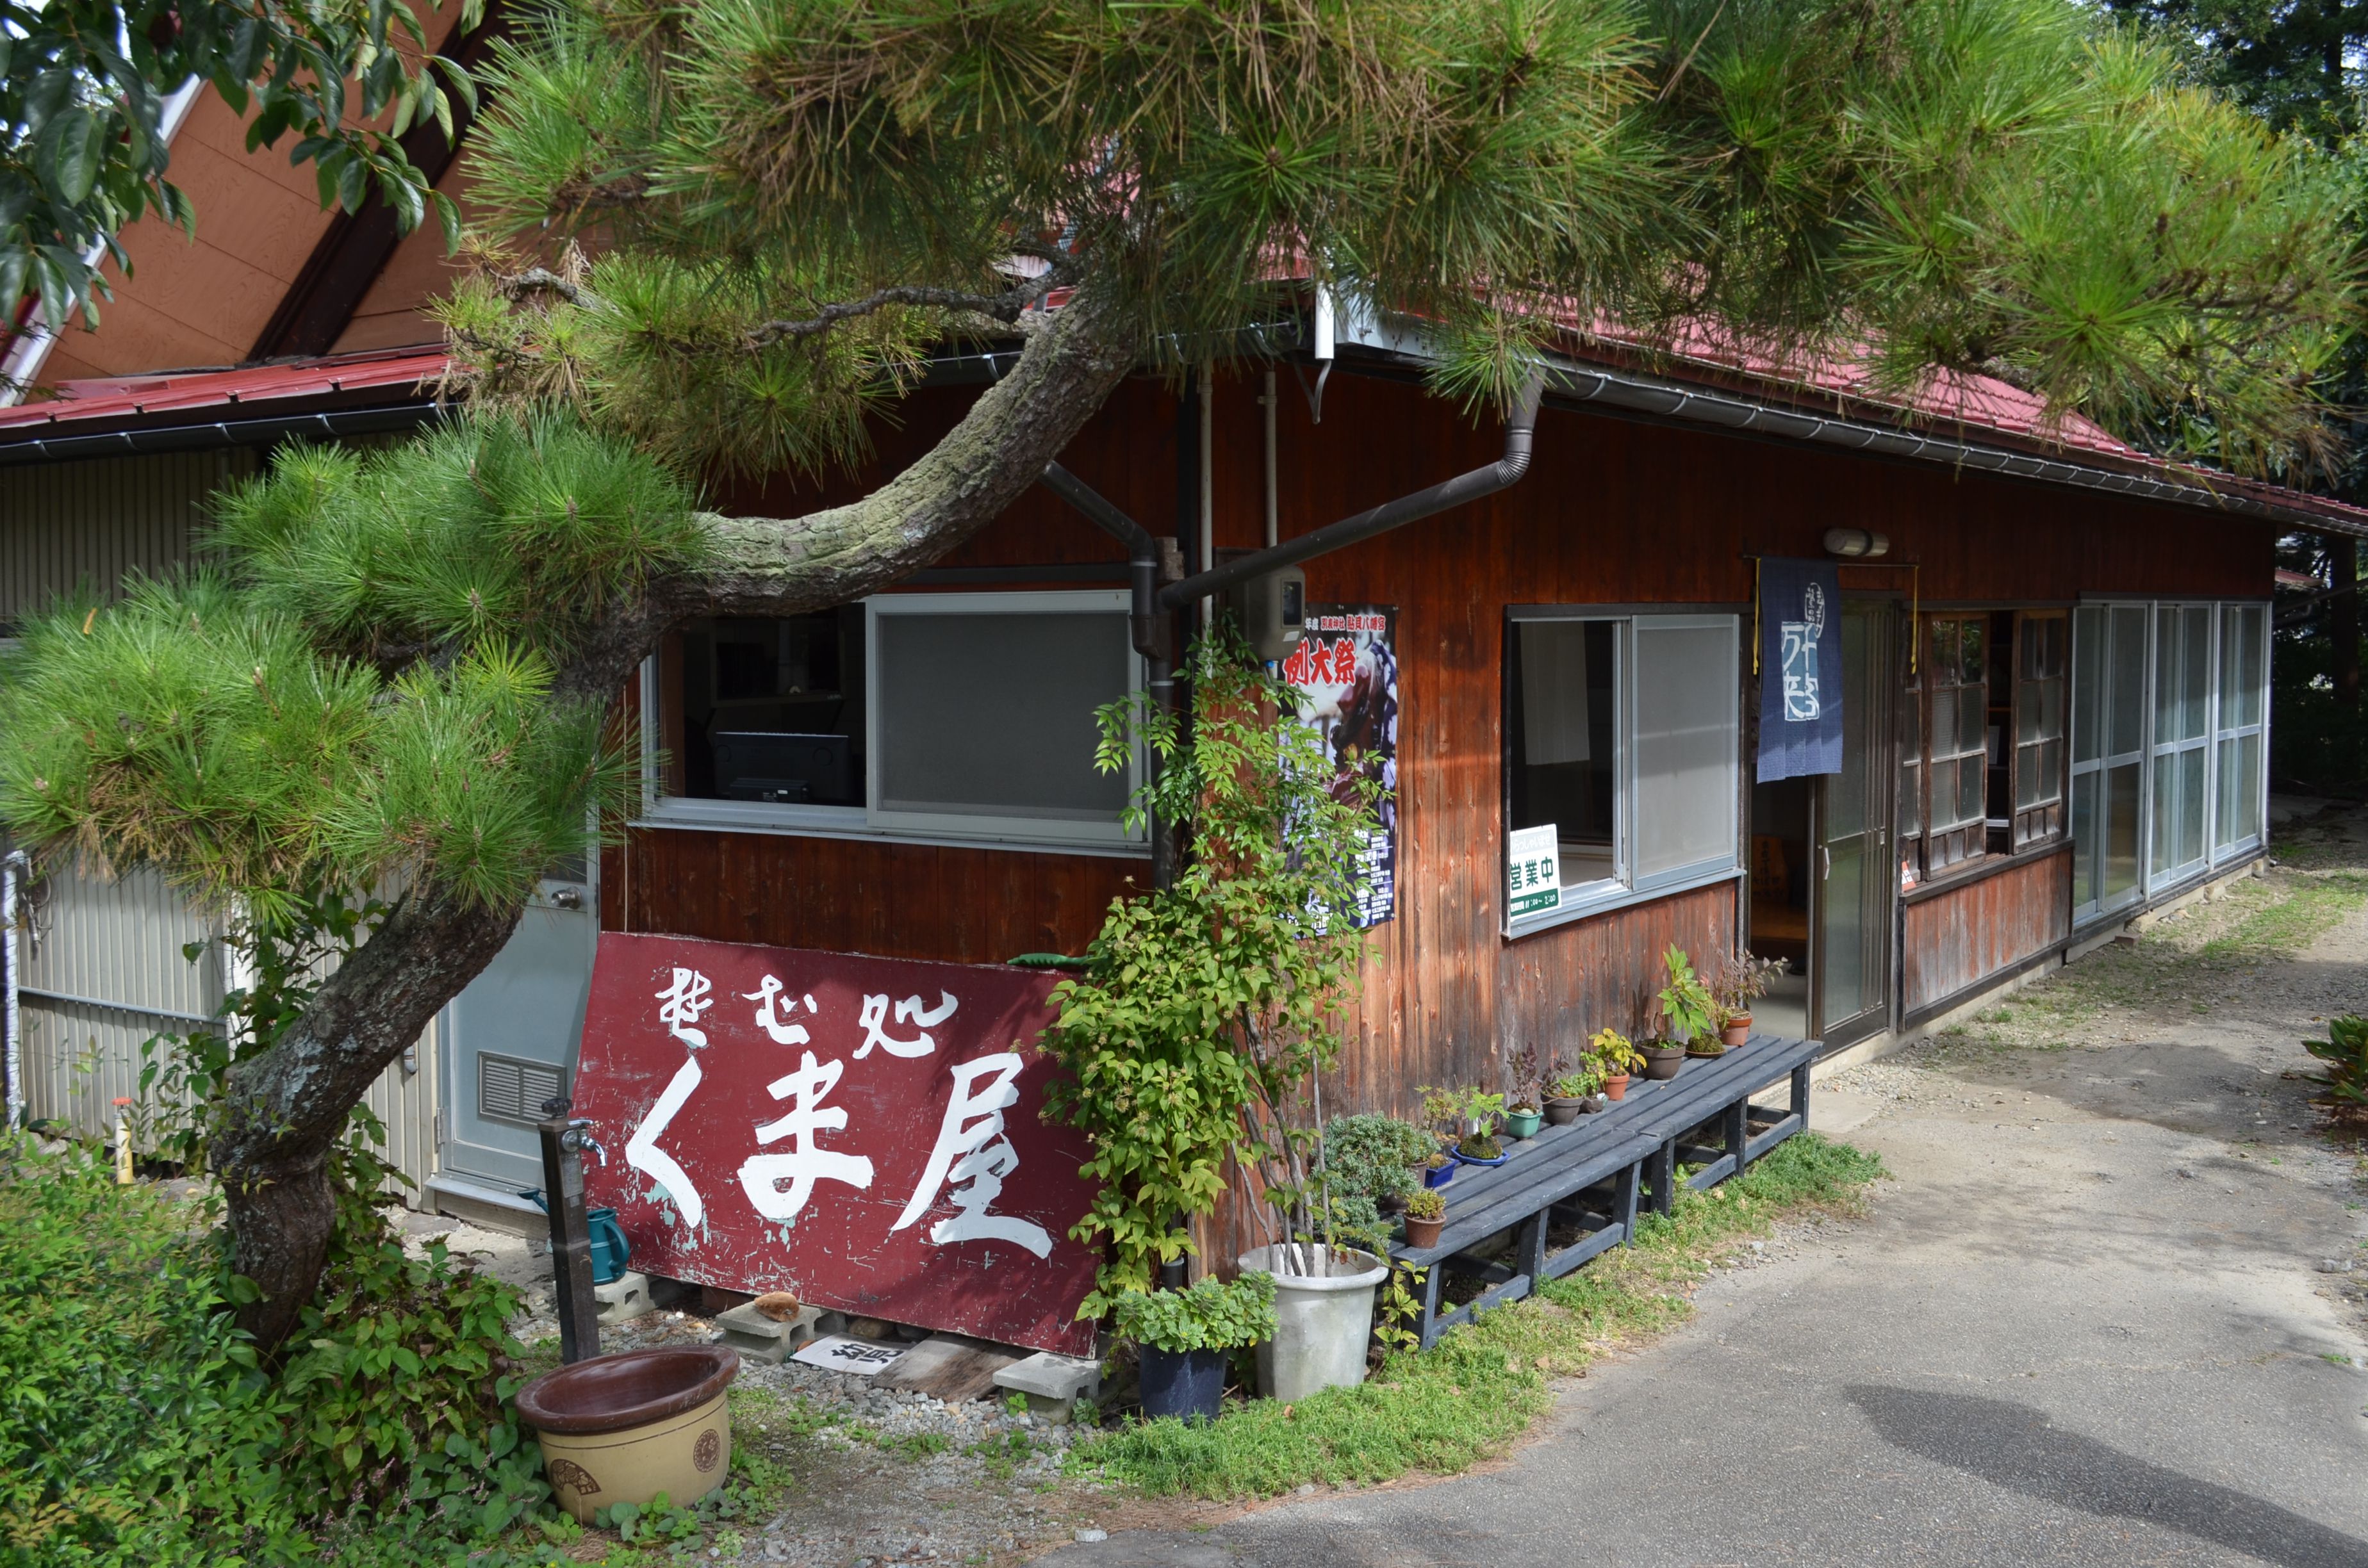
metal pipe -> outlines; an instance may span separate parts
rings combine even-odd
[[[1168,627],[1156,601],[1162,553],[1157,540],[1147,529],[1056,461],[1048,463],[1041,477],[1043,484],[1128,549],[1131,584],[1130,629],[1133,648],[1146,662],[1146,687],[1154,703],[1162,712],[1173,712],[1177,702]],[[1165,824],[1155,815],[1150,824],[1154,887],[1163,889],[1172,885],[1175,869],[1174,845]],[[1156,781],[1156,754],[1146,761]]]
[[[22,883],[30,871],[29,856],[19,848],[0,858],[0,965],[5,965],[5,1017],[6,1128],[19,1129],[25,1122],[26,1097],[24,1093],[21,1041],[20,980],[21,948],[18,939]]]
[[[1201,572],[1160,590],[1159,603],[1173,608],[1221,594],[1235,585],[1372,538],[1402,526],[1507,489],[1523,476],[1531,461],[1535,421],[1544,389],[1542,379],[1531,378],[1506,425],[1504,453],[1497,461],[1401,497],[1278,545]]]

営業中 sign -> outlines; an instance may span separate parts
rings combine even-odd
[[[1509,918],[1517,919],[1558,909],[1562,899],[1559,874],[1560,856],[1556,824],[1514,829],[1508,835],[1508,880]]]
[[[1054,976],[1012,969],[923,963],[655,936],[600,937],[572,1114],[591,1119],[601,1153],[586,1159],[586,1203],[615,1207],[637,1269],[753,1293],[787,1289],[803,1302],[1068,1354],[1090,1354],[1094,1325],[1074,1320],[1099,1262],[1097,1252],[1067,1237],[1093,1197],[1078,1167],[1091,1153],[1083,1134],[1039,1118],[1053,1061],[1036,1048]]]

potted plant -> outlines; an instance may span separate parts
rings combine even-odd
[[[1543,1107],[1553,1081],[1566,1070],[1558,1053],[1542,1063],[1534,1043],[1524,1043],[1516,1060],[1515,1097],[1505,1113],[1505,1130],[1516,1142],[1535,1136],[1543,1120]]]
[[[1116,1333],[1138,1344],[1142,1401],[1147,1417],[1175,1416],[1193,1424],[1214,1419],[1219,1412],[1232,1351],[1266,1342],[1276,1331],[1275,1280],[1266,1273],[1247,1273],[1229,1285],[1205,1276],[1183,1290],[1132,1291],[1119,1298],[1113,1312]]]
[[[1415,1249],[1428,1248],[1438,1244],[1445,1213],[1445,1200],[1442,1194],[1435,1190],[1426,1189],[1410,1195],[1406,1201],[1404,1222],[1406,1246]]]
[[[1767,993],[1775,980],[1788,971],[1786,959],[1761,959],[1745,949],[1724,957],[1709,983],[1718,1010],[1722,1041],[1730,1049],[1747,1044],[1753,1023],[1750,1003]]]
[[[1599,1069],[1588,1064],[1561,1074],[1548,1085],[1549,1094],[1543,1108],[1547,1120],[1555,1125],[1567,1125],[1580,1115],[1600,1109],[1603,1078]],[[1624,1093],[1625,1074],[1622,1076],[1622,1087]]]
[[[1401,1211],[1407,1195],[1422,1189],[1426,1162],[1439,1150],[1437,1137],[1417,1124],[1376,1113],[1336,1117],[1325,1127],[1325,1194],[1338,1234],[1370,1251],[1383,1251],[1390,1235],[1390,1218]]]
[[[1717,1005],[1706,983],[1698,975],[1687,952],[1673,943],[1666,949],[1663,960],[1668,982],[1656,998],[1668,1032],[1665,1041],[1647,1046],[1648,1076],[1659,1078],[1674,1077],[1678,1058],[1667,1058],[1667,1071],[1656,1071],[1665,1061],[1655,1054],[1674,1048],[1685,1054],[1715,1057],[1725,1050],[1717,1034]]]
[[[1452,1181],[1458,1163],[1451,1151],[1443,1148],[1431,1153],[1421,1168],[1421,1178],[1424,1190],[1433,1190],[1442,1187]]]
[[[1427,1116],[1437,1113],[1436,1119],[1450,1122],[1454,1135],[1453,1153],[1458,1163],[1491,1166],[1502,1165],[1508,1156],[1494,1133],[1502,1122],[1506,1096],[1472,1087],[1459,1091],[1425,1087],[1421,1088]]]
[[[1634,1072],[1645,1066],[1645,1059],[1626,1036],[1607,1026],[1589,1038],[1588,1062],[1601,1083],[1602,1091],[1611,1102],[1622,1100]]]

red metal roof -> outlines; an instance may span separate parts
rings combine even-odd
[[[290,405],[377,391],[403,392],[435,383],[449,363],[443,347],[431,345],[233,369],[190,370],[54,383],[51,398],[0,408],[0,443],[14,436],[142,420],[156,421],[157,416],[237,408],[263,416],[293,410]]]

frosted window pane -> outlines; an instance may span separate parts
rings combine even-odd
[[[2166,872],[2174,862],[2173,857],[2176,851],[2176,827],[2173,809],[2178,772],[2175,756],[2163,756],[2157,760],[2153,772],[2150,867],[2157,876]]]
[[[2147,614],[2141,608],[2116,608],[2110,612],[2112,623],[2110,655],[2111,690],[2105,695],[2110,726],[2109,755],[2119,756],[2137,751],[2143,743],[2145,715]]]
[[[2204,858],[2205,767],[2206,750],[2200,745],[2180,755],[2179,865],[2188,865]]]
[[[1588,622],[1526,622],[1519,626],[1525,763],[1534,766],[1590,761],[1588,641]]]
[[[2138,831],[2140,795],[2139,764],[2130,763],[2108,770],[2104,859],[2100,897],[2109,903],[2116,901],[2135,887],[2138,877]]]
[[[887,811],[1084,821],[1115,821],[1126,802],[1127,777],[1096,771],[1096,709],[1128,694],[1131,653],[1124,614],[878,614],[879,805]]]
[[[1668,627],[1642,619],[1635,623],[1635,869],[1638,880],[1708,862],[1733,864],[1736,858],[1739,754],[1737,643],[1733,625]]]
[[[2192,739],[2205,736],[2209,723],[2210,696],[2211,612],[2208,608],[2198,607],[2182,612],[2183,665],[2180,739]]]
[[[2105,666],[2107,618],[2104,609],[2085,608],[2076,611],[2075,656],[2075,691],[2073,711],[2076,764],[2096,760],[2105,716],[2101,708],[2103,690],[2102,672]]]

